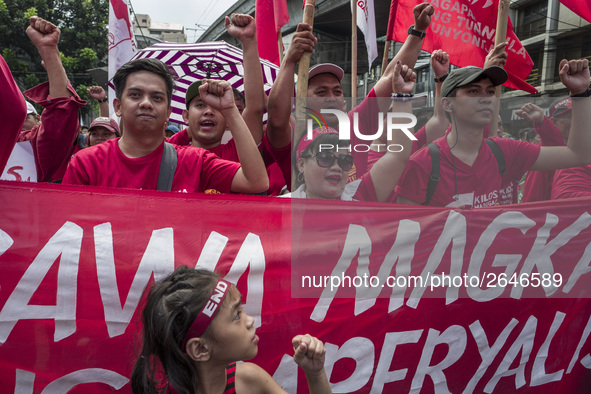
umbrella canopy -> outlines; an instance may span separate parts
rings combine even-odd
[[[172,112],[169,120],[184,124],[182,117],[182,112],[185,107],[185,95],[188,88],[195,81],[207,78],[225,80],[241,92],[245,92],[243,79],[244,69],[242,63],[242,50],[223,41],[211,42],[187,44],[179,44],[166,42],[158,43],[142,50],[135,55],[132,60],[140,58],[155,58],[160,60],[171,67],[177,75],[176,88],[172,97]],[[263,75],[264,89],[267,95],[279,70],[278,66],[264,59],[260,59]]]

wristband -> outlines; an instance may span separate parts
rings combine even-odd
[[[98,103],[104,103],[108,101],[108,99],[106,96],[105,98],[98,100],[97,99]]]
[[[434,82],[439,83],[444,82],[447,77],[448,77],[449,73],[446,73],[440,77],[434,77]]]
[[[583,92],[576,94],[573,95],[572,93],[570,96],[571,98],[586,97],[591,97],[591,88],[586,88],[588,89]]]
[[[415,29],[414,30],[415,25],[414,24],[410,26],[408,30],[408,34],[416,36],[422,39],[426,36],[426,32],[422,32]]]
[[[391,97],[392,101],[409,101],[413,99],[414,97],[414,95],[413,94],[403,93],[404,94],[398,93],[392,93]]]

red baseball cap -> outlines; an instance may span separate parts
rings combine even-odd
[[[309,70],[308,81],[318,74],[327,73],[333,74],[339,81],[339,82],[343,80],[344,74],[344,70],[340,67],[334,64],[330,63],[322,63],[314,66]]]
[[[550,118],[564,114],[572,110],[572,101],[570,97],[566,97],[568,98],[564,98],[554,101],[551,105],[549,109],[549,116]]]
[[[310,140],[308,137],[308,133],[304,134],[300,140],[297,146],[296,155],[296,160],[298,160],[306,149],[313,141],[317,137],[324,134],[334,134],[338,135],[339,134],[337,130],[331,127],[316,127],[312,132],[312,137]]]
[[[120,135],[120,130],[118,125],[116,121],[115,120],[108,117],[98,117],[93,120],[89,128],[89,132],[94,128],[99,127],[103,127],[112,132]]]

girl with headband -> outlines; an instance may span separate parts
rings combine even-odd
[[[235,363],[241,360],[247,360],[256,356],[258,339],[253,318],[242,311],[241,294],[233,284],[219,278],[217,274],[210,271],[181,266],[163,280],[154,284],[148,291],[142,315],[143,329],[143,342],[141,352],[132,372],[131,385],[133,393],[179,393],[183,394],[206,393],[286,393],[265,370],[251,363]],[[294,348],[294,361],[304,370],[311,393],[332,393],[324,367],[325,349],[323,343],[310,335],[298,335],[291,340]]]

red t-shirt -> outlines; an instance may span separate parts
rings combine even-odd
[[[259,150],[265,164],[269,178],[269,187],[266,194],[269,196],[277,196],[286,184],[281,167],[284,163],[283,159],[287,153],[288,157],[290,146],[282,149],[276,149],[272,147],[267,139],[267,135],[263,135],[263,138],[259,146]],[[236,144],[233,137],[225,144],[221,144],[208,150],[222,159],[236,162],[240,162],[236,148]],[[191,143],[187,129],[183,129],[171,137],[167,138],[166,141],[176,145],[190,145]],[[275,162],[277,157],[281,160],[281,164]],[[287,158],[287,165],[292,166]],[[288,173],[292,170],[290,166]]]
[[[207,149],[209,151],[215,154],[222,159],[237,162],[239,162],[239,160],[235,144],[233,139],[231,139],[225,144],[221,144],[215,147]],[[168,142],[175,145],[184,146],[191,145],[191,140],[189,136],[186,128],[166,139],[167,143]]]
[[[527,142],[517,141],[507,138],[492,138],[500,148],[505,158],[506,173],[502,176],[499,174],[498,163],[488,145],[483,140],[476,160],[471,166],[454,157],[455,165],[455,171],[452,161],[452,155],[445,137],[433,141],[440,149],[440,179],[430,202],[429,206],[454,206],[459,203],[464,204],[466,208],[476,208],[495,205],[510,204],[513,200],[513,186],[509,183],[518,181],[537,159],[540,150],[539,146]],[[397,194],[412,201],[422,203],[426,200],[427,186],[431,170],[431,159],[428,147],[424,147],[411,156],[404,174],[396,189]],[[456,193],[456,175],[457,177],[457,192],[459,200],[453,200]]]
[[[172,144],[181,146],[190,145],[191,143],[191,139],[188,134],[187,128],[185,128],[166,139],[166,141]]]
[[[64,176],[63,184],[73,184],[137,189],[156,190],[160,164],[163,152],[164,142],[150,154],[139,158],[128,158],[121,151],[118,146],[119,137],[94,146],[81,150],[71,159],[70,164]],[[234,175],[240,167],[239,163],[223,160],[206,150],[189,146],[183,147],[174,145],[177,152],[177,167],[173,178],[172,191],[189,192],[203,192],[213,190],[224,193],[229,192]]]
[[[279,195],[284,186],[291,187],[291,144],[283,148],[279,149],[272,147],[268,140],[267,135],[264,134],[259,148],[269,177],[269,188],[266,195],[275,196]]]
[[[586,165],[586,166],[563,169],[555,171],[554,180],[553,179],[551,198],[554,199],[559,199],[579,197],[591,197],[591,165]]]
[[[264,135],[259,147],[267,172],[269,179],[269,187],[266,194],[272,196],[278,195],[282,189],[286,184],[283,174],[273,158],[276,156],[281,157],[285,156],[285,148],[278,150],[272,147],[268,142],[266,135]],[[223,159],[235,162],[239,162],[239,158],[233,137],[225,144],[221,144],[208,150]],[[183,146],[192,144],[186,128],[167,139],[167,142],[174,144]],[[289,149],[286,153],[289,154]]]
[[[427,138],[426,131],[426,127],[424,126],[413,135],[418,139],[415,141],[413,141],[412,146],[411,154],[416,152],[419,149],[427,144],[426,139]],[[368,153],[368,172],[378,160],[385,155],[386,151],[384,147],[381,147],[382,150],[378,152],[371,149]]]

